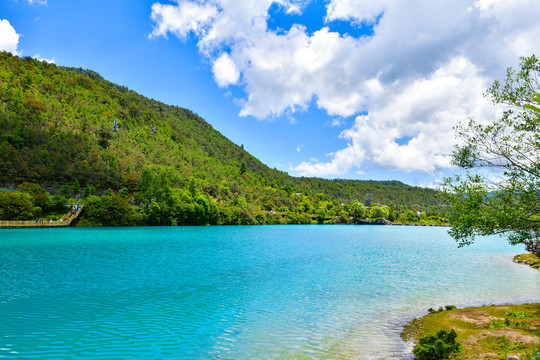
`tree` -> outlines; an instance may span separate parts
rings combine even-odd
[[[325,218],[326,218],[326,214],[324,210],[324,209],[320,209],[322,208],[316,210],[316,215],[318,224],[324,224]]]
[[[119,196],[126,200],[128,200],[130,196],[129,191],[126,187],[124,187],[120,189],[118,195]]]
[[[388,218],[388,211],[386,208],[378,207],[380,206],[375,206],[371,208],[370,213],[370,217],[373,219]]]
[[[76,198],[79,195],[81,188],[80,184],[78,180],[75,180],[72,186],[72,189],[75,196]]]
[[[420,339],[414,348],[413,353],[418,360],[449,359],[452,354],[461,351],[461,344],[456,341],[457,335],[456,331],[453,329],[449,331],[439,330],[437,333],[429,335]]]
[[[374,198],[372,194],[370,193],[369,192],[366,196],[364,204],[369,207],[374,202]]]
[[[240,166],[240,175],[243,175],[247,170],[247,166],[245,162],[242,162]]]
[[[60,188],[59,193],[62,197],[66,198],[66,199],[71,197],[71,190],[69,186],[67,185],[62,185]]]
[[[506,78],[503,83],[495,81],[486,94],[494,103],[505,107],[502,117],[487,124],[482,124],[472,119],[457,126],[457,137],[462,140],[463,145],[458,145],[453,154],[453,164],[468,170],[464,176],[456,175],[445,180],[445,192],[452,206],[453,214],[451,218],[452,228],[449,233],[463,246],[472,243],[477,235],[508,234],[508,239],[511,244],[523,243],[532,249],[539,242],[540,228],[540,60],[534,56],[521,58],[519,71],[508,68]]]
[[[30,194],[34,205],[39,207],[43,210],[47,209],[51,206],[51,202],[45,190],[38,184],[34,183],[24,182],[17,187],[17,190],[23,192]]]
[[[61,213],[64,212],[64,213],[68,211],[68,209],[65,205],[67,201],[67,198],[60,194],[57,194],[53,196],[52,201],[54,204],[54,210]]]
[[[84,188],[83,197],[86,198],[91,197],[89,196],[95,195],[96,190],[94,186],[90,185],[89,185]]]
[[[33,218],[34,214],[34,210],[31,196],[27,193],[22,192],[0,191],[0,220],[28,220]]]
[[[167,172],[170,170],[165,167],[157,166],[153,166],[151,167],[145,167],[142,173],[140,186],[141,190],[138,195],[138,199],[144,203],[149,205],[153,202],[164,203],[170,204],[171,200],[171,190],[169,177]]]
[[[356,200],[354,200],[348,207],[350,217],[351,216],[357,221],[365,217],[366,212],[365,208],[362,203]]]

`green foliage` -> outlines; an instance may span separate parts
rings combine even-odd
[[[72,191],[73,189],[74,196],[77,196],[80,192],[81,189],[79,181],[76,179],[73,184],[72,187]]]
[[[461,345],[456,341],[457,335],[456,331],[452,329],[448,332],[444,330],[439,330],[437,333],[421,338],[418,343],[413,349],[413,353],[418,360],[435,360],[448,359],[452,354],[460,351]]]
[[[71,190],[69,186],[67,185],[62,185],[60,188],[59,192],[60,193],[58,194],[67,199],[67,198],[71,198]]]
[[[527,318],[527,314],[526,313],[522,311],[517,311],[511,310],[509,311],[508,312],[508,316],[514,317],[518,319],[523,319]]]
[[[28,193],[5,191],[0,191],[0,219],[5,220],[29,220],[34,218],[34,207],[32,202],[32,198]]]
[[[240,166],[240,175],[243,175],[247,170],[247,166],[245,162],[242,162]]]
[[[366,212],[365,208],[363,204],[356,200],[355,200],[349,205],[348,209],[348,213],[350,217],[351,216],[357,221],[365,217],[366,213]]]
[[[446,305],[444,308],[440,306],[438,310],[431,308],[428,309],[428,313],[432,314],[433,313],[438,313],[440,312],[453,310],[457,309],[457,307],[453,305]]]
[[[118,195],[126,200],[128,200],[130,195],[129,192],[129,190],[125,187],[124,187],[120,189]]]
[[[32,201],[34,205],[39,207],[43,210],[47,209],[51,206],[51,202],[49,197],[46,192],[39,184],[24,182],[17,187],[17,190],[23,192],[28,193],[32,197]]]
[[[453,163],[467,170],[466,176],[457,175],[446,180],[446,197],[452,205],[451,229],[450,233],[462,246],[474,242],[476,236],[506,233],[511,244],[521,243],[530,244],[532,249],[540,240],[540,203],[539,198],[540,176],[540,88],[537,80],[540,73],[540,60],[534,56],[521,58],[520,70],[507,69],[507,77],[504,82],[495,81],[486,94],[494,103],[507,106],[502,117],[487,124],[481,124],[472,119],[457,127],[457,135],[462,141],[463,145],[457,147],[453,154]],[[490,172],[482,171],[489,168]]]
[[[417,213],[414,212],[409,210],[410,211],[407,211],[403,214],[400,215],[400,220],[407,223],[411,223],[418,222],[420,219]]]
[[[371,208],[370,213],[370,217],[373,219],[388,218],[388,210],[385,208],[377,206],[375,206]]]
[[[187,109],[168,105],[142,96],[126,88],[109,82],[93,71],[74,68],[65,68],[28,58],[22,59],[5,52],[0,55],[0,183],[37,182],[53,186],[71,184],[71,195],[77,195],[82,187],[84,197],[88,198],[109,188],[117,192],[125,200],[133,200],[143,209],[128,213],[134,223],[170,225],[295,223],[327,222],[349,223],[349,213],[358,221],[366,216],[361,207],[350,204],[357,199],[375,199],[382,204],[394,203],[397,217],[400,209],[423,211],[427,208],[434,216],[440,216],[446,209],[436,191],[409,186],[396,181],[325,180],[316,178],[292,177],[285,173],[268,167],[222,135],[195,113]],[[126,219],[111,219],[104,222],[94,215],[102,211],[107,202],[98,202],[93,198],[92,207],[82,213],[88,224],[120,224]],[[35,201],[45,211],[48,205]],[[69,197],[65,189],[62,194]],[[109,203],[118,205],[116,200]]]
[[[371,206],[374,202],[374,198],[372,194],[371,193],[367,193],[366,195],[365,202],[364,201],[365,206]]]
[[[492,320],[488,325],[489,329],[494,329],[506,327],[521,327],[531,325],[527,322],[522,322],[513,320],[506,318],[503,320]]]
[[[66,206],[67,201],[66,197],[65,197],[60,194],[53,195],[52,202],[54,206],[54,210],[61,213],[62,212],[66,213],[68,212],[68,208]]]
[[[84,216],[87,225],[112,226],[124,226],[137,224],[137,221],[134,207],[127,203],[127,201],[121,197],[113,194],[105,194],[101,198],[94,195],[91,195],[85,199]]]
[[[324,210],[325,209],[317,209],[316,212],[317,223],[320,224],[324,224],[325,220],[326,214]]]
[[[495,336],[491,335],[487,337],[486,341],[489,349],[499,352],[505,353],[517,351],[525,349],[525,345],[519,341],[514,341],[506,336],[506,334],[499,336]]]
[[[84,188],[83,197],[86,198],[91,197],[89,196],[95,195],[96,190],[94,186],[90,185],[89,185]]]

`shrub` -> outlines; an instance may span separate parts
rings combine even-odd
[[[455,352],[460,351],[461,345],[456,341],[457,333],[453,329],[448,332],[444,330],[439,330],[437,333],[421,338],[413,350],[413,354],[417,357],[418,360],[434,360],[447,359]]]
[[[388,216],[388,211],[386,208],[378,207],[380,206],[375,206],[371,208],[370,213],[370,217],[373,219],[387,218]]]
[[[29,220],[33,218],[34,214],[34,207],[31,196],[27,193],[20,192],[0,191],[0,220]]]

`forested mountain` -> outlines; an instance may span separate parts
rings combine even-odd
[[[260,223],[303,222],[313,217],[309,214],[347,215],[348,205],[354,200],[391,206],[395,217],[409,209],[433,214],[445,210],[436,191],[409,186],[397,181],[382,182],[291,177],[286,173],[268,167],[222,135],[198,115],[184,108],[167,105],[105,80],[98,73],[88,70],[61,67],[29,58],[20,58],[5,52],[0,54],[0,183],[12,187],[24,182],[52,185],[57,188],[63,185],[73,186],[72,196],[83,188],[112,189],[108,194],[114,197],[123,188],[124,198],[144,209],[146,222],[159,224],[182,223]],[[153,205],[154,219],[147,218]],[[193,215],[197,210],[207,215]]]

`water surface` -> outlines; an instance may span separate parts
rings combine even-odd
[[[0,231],[0,357],[34,359],[380,359],[403,359],[405,347],[398,338],[401,325],[406,320],[426,312],[427,308],[449,304],[466,305],[532,301],[540,301],[540,272],[511,262],[512,254],[523,252],[523,247],[512,247],[498,237],[481,239],[473,246],[459,249],[444,228],[357,226],[236,226],[232,227],[187,227],[27,229]]]

